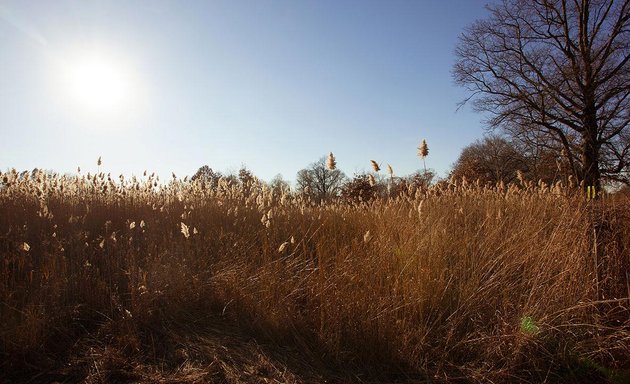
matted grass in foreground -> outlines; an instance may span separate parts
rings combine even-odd
[[[5,173],[0,191],[0,316],[1,358],[0,380],[11,382],[214,382],[219,383],[290,382],[493,382],[498,383],[627,382],[630,365],[630,203],[625,197],[588,202],[567,190],[530,185],[486,188],[464,183],[443,184],[410,196],[351,205],[336,201],[316,206],[301,197],[255,184],[242,188],[223,180],[215,187],[175,180],[166,186],[156,186],[153,178],[114,182],[104,175],[75,177]]]

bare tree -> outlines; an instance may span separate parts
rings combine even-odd
[[[284,180],[283,176],[280,174],[278,174],[270,181],[269,186],[272,190],[275,196],[276,195],[281,195],[290,191],[290,185],[288,181]]]
[[[296,182],[298,192],[305,194],[318,202],[325,200],[338,195],[346,178],[345,174],[338,169],[331,170],[327,168],[326,162],[326,158],[322,158],[307,168],[300,170],[297,174]]]
[[[429,188],[433,182],[436,176],[435,170],[429,169],[427,170],[420,170],[413,173],[405,177],[405,185],[408,190],[409,194],[415,194],[416,191],[421,190],[425,190]]]
[[[550,147],[563,148],[571,171],[583,184],[599,186],[601,176],[617,179],[627,178],[630,160],[630,140],[627,128],[630,121],[630,79],[629,61],[630,45],[630,0],[504,0],[500,3],[489,6],[490,18],[476,22],[463,33],[456,49],[457,61],[453,70],[455,81],[473,93],[465,102],[473,97],[475,109],[491,114],[488,123],[491,128],[502,127],[511,133],[535,139]]]
[[[559,152],[553,151],[546,148],[531,146],[518,141],[510,141],[508,138],[496,135],[489,135],[467,146],[463,149],[451,172],[450,177],[459,178],[464,177],[471,181],[478,180],[483,183],[496,184],[500,182],[509,183],[514,182],[517,177],[517,171],[521,172],[525,178],[536,182],[541,180],[549,184],[562,179],[566,176],[566,171],[563,166]]]
[[[222,176],[220,172],[216,172],[211,168],[207,165],[202,165],[191,178],[191,181],[199,183],[203,188],[209,188],[211,189],[216,188],[220,179]]]
[[[245,196],[251,195],[253,191],[259,187],[259,180],[249,169],[242,165],[238,172],[238,179],[241,186],[241,190]]]
[[[347,202],[358,203],[371,201],[377,198],[379,194],[378,188],[379,186],[370,182],[369,175],[364,173],[362,174],[355,175],[352,180],[347,181],[342,187],[340,193],[342,198]]]
[[[517,171],[527,171],[527,166],[526,161],[523,155],[505,138],[498,136],[487,136],[483,140],[479,140],[463,149],[451,172],[450,176],[456,178],[460,178],[464,177],[471,181],[478,180],[485,183],[495,184],[500,182],[509,183],[515,180]]]

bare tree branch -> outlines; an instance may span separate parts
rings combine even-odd
[[[586,185],[599,185],[601,177],[611,178],[627,172],[630,161],[626,138],[630,116],[630,0],[505,0],[489,7],[490,17],[476,22],[464,31],[456,48],[457,60],[453,69],[454,80],[472,93],[459,106],[472,100],[474,110],[490,113],[487,123],[491,129],[501,128],[515,136],[522,136],[538,140],[540,145],[564,149],[571,173]],[[546,141],[562,145],[546,145]],[[537,132],[541,134],[530,135],[526,132]]]

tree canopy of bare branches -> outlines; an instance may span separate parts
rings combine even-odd
[[[586,185],[599,186],[601,177],[628,182],[630,157],[630,134],[627,129],[630,119],[630,0],[504,0],[488,7],[491,15],[486,19],[477,21],[462,34],[456,49],[457,60],[453,70],[455,81],[469,90],[473,105],[475,109],[489,114],[488,124],[492,128],[500,127],[513,134],[536,140],[550,148],[563,149],[572,174]]]
[[[327,168],[326,162],[326,158],[321,158],[320,160],[312,164],[307,168],[300,170],[297,174],[296,183],[298,192],[310,197],[317,202],[329,199],[338,195],[347,176],[338,169],[331,170]]]
[[[467,146],[463,149],[449,176],[458,179],[464,177],[470,181],[478,180],[483,184],[511,183],[516,181],[518,171],[525,179],[536,182],[541,181],[550,184],[559,181],[568,181],[564,178],[566,174],[561,155],[545,148],[528,148],[518,141],[512,141],[508,138],[496,135],[489,135]]]

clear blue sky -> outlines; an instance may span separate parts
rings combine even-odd
[[[369,159],[391,165],[399,176],[421,169],[416,147],[426,137],[430,150],[426,165],[444,176],[464,146],[483,136],[482,116],[467,107],[456,112],[457,102],[465,98],[465,91],[454,85],[450,74],[458,35],[477,18],[485,17],[484,0],[368,1],[331,0],[321,1],[177,1],[157,0],[135,1],[47,1],[3,0],[0,6],[0,170],[12,167],[23,170],[36,167],[74,173],[79,165],[84,171],[96,171],[96,158],[103,156],[103,171],[139,175],[146,169],[167,176],[172,171],[181,176],[191,174],[204,163],[219,171],[236,171],[244,164],[265,181],[279,173],[293,181],[296,172],[333,150],[339,166],[348,175],[370,169]]]

